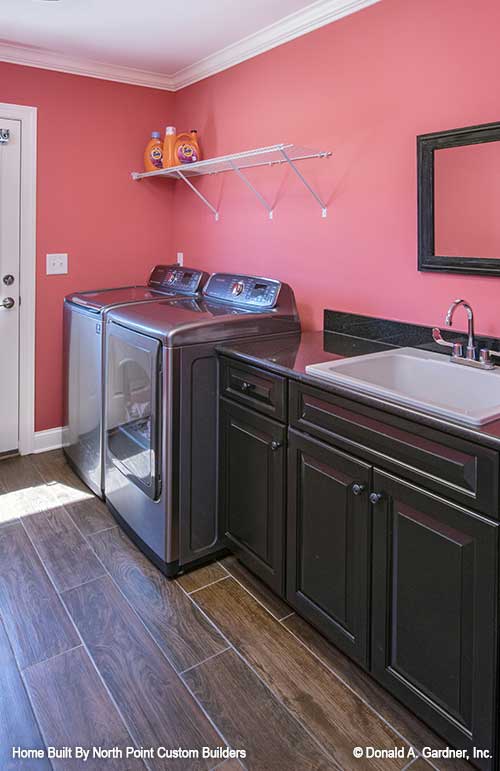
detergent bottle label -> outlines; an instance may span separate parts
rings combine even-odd
[[[198,155],[194,146],[186,143],[179,146],[177,152],[178,160],[182,163],[193,163],[199,161]]]
[[[151,161],[153,165],[157,168],[162,169],[162,164],[163,154],[161,146],[157,145],[151,149],[150,156]]]

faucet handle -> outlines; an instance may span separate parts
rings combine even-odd
[[[491,360],[495,358],[500,358],[500,352],[485,348],[480,349],[480,363],[485,367],[490,369],[494,367],[494,361]]]
[[[452,356],[456,358],[463,357],[463,348],[462,344],[458,342],[446,341],[442,336],[440,329],[436,327],[432,328],[432,335],[434,342],[442,346],[447,347],[452,349]]]

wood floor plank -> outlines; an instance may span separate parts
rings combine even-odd
[[[199,749],[205,746],[214,748],[224,744],[175,671],[110,578],[106,577],[66,592],[64,598],[72,616],[137,745],[148,747],[164,746],[169,748],[180,747]],[[212,768],[213,761],[200,759],[169,759],[153,758],[146,761],[150,769],[161,771],[168,769],[183,771]]]
[[[343,768],[356,768],[361,763],[364,768],[375,768],[385,771],[402,768],[407,762],[402,759],[375,759],[356,762],[352,754],[353,747],[365,745],[368,736],[372,746],[388,749],[396,746],[405,746],[405,742],[362,701],[336,677],[239,585],[231,578],[201,590],[192,596],[262,678],[273,692]]]
[[[60,592],[101,576],[106,572],[83,536],[77,528],[65,508],[60,506],[50,510],[22,518],[22,523],[30,538],[34,544],[46,569]]]
[[[33,462],[33,456],[18,456],[0,461],[0,482],[7,492],[12,492],[18,490],[40,486],[44,484],[44,480]]]
[[[129,601],[141,617],[158,644],[178,671],[182,671],[227,648],[227,643],[192,603],[175,581],[169,581],[149,562],[120,529],[116,528],[88,537],[92,546]]]
[[[92,499],[93,494],[72,470],[66,461],[63,452],[59,450],[52,451],[32,456],[34,465],[46,484],[48,484],[60,504],[64,505],[81,501]]]
[[[228,576],[228,572],[220,565],[215,562],[189,572],[179,577],[177,580],[184,590],[189,593],[197,590],[215,581],[219,580]]]
[[[133,742],[122,720],[83,647],[81,647],[26,669],[24,674],[28,690],[47,746],[59,747],[110,748],[117,747],[125,751],[126,746],[133,746]],[[100,759],[91,756],[87,762],[63,759],[52,759],[53,771],[68,771],[68,767],[90,771],[100,771],[104,768],[119,771],[134,771],[145,768],[142,761],[122,758]]]
[[[248,768],[263,771],[276,771],[283,769],[290,771],[315,771],[338,768],[318,746],[302,726],[273,695],[270,691],[232,649],[186,672],[183,677],[206,711],[216,722],[232,749],[246,749],[247,756],[242,761]]]
[[[239,561],[235,556],[229,555],[220,561],[227,571],[249,591],[256,599],[260,601],[273,616],[278,619],[282,619],[292,612],[292,608],[273,592],[258,578],[253,574],[243,565]]]
[[[17,512],[15,511],[11,501],[8,496],[8,492],[0,480],[0,527],[15,522],[19,522],[19,518]]]
[[[408,767],[408,771],[433,771],[433,767],[427,761],[422,758],[418,758]],[[468,768],[472,771],[472,766],[468,765]]]
[[[46,758],[40,759],[21,759],[12,757],[12,749],[17,746],[23,749],[44,750],[45,747],[19,671],[3,624],[0,619],[0,670],[1,676],[0,699],[0,768],[4,771],[51,771],[50,763]]]
[[[79,530],[86,536],[102,530],[117,526],[116,522],[113,518],[106,506],[99,498],[93,496],[85,500],[65,504],[68,512]]]
[[[26,533],[20,523],[0,528],[0,609],[9,638],[20,667],[24,668],[79,645],[80,641],[76,632]]]
[[[52,490],[45,483],[33,463],[30,455],[8,459],[0,462],[0,524],[15,520],[34,513],[44,511],[54,506],[54,496]]]
[[[363,698],[389,723],[419,751],[425,746],[437,749],[443,749],[448,745],[427,726],[395,699],[372,678],[338,649],[332,645],[300,616],[295,615],[282,623],[330,668]],[[471,771],[470,764],[460,759],[440,761],[441,767],[454,771]]]

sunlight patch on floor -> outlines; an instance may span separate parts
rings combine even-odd
[[[12,492],[0,493],[0,525],[34,514],[56,509],[66,504],[75,503],[92,498],[92,493],[84,491],[66,484],[55,481],[46,485],[27,487]]]
[[[59,503],[75,503],[81,501],[90,499],[94,497],[93,493],[88,490],[84,490],[78,487],[74,487],[70,485],[55,481],[47,482],[47,486],[56,497]]]

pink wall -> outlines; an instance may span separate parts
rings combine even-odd
[[[475,308],[480,332],[500,335],[499,279],[417,273],[416,188],[416,134],[500,120],[498,94],[500,6],[497,0],[477,0],[473,3],[450,0],[383,0],[377,4],[176,93],[175,116],[178,130],[198,128],[206,156],[287,141],[334,151],[331,160],[304,162],[303,168],[329,204],[328,219],[322,220],[315,204],[292,176],[276,169],[252,174],[270,200],[278,199],[274,222],[269,222],[259,204],[236,178],[203,179],[205,193],[221,203],[221,220],[217,224],[190,193],[179,187],[175,195],[173,249],[184,251],[189,262],[201,262],[206,268],[238,270],[282,277],[295,287],[304,324],[320,330],[324,306],[430,324],[441,323],[450,300],[464,294]]]
[[[499,120],[497,74],[500,69],[500,5],[497,0],[476,0],[475,4],[449,0],[383,0],[377,4],[174,94],[0,63],[0,101],[39,106],[37,292],[36,429],[61,425],[62,377],[61,337],[62,297],[71,290],[142,281],[152,263],[184,250],[186,261],[208,269],[231,270],[282,277],[295,287],[305,327],[321,329],[324,306],[430,324],[441,322],[450,300],[464,294],[475,307],[480,332],[500,335],[497,278],[423,274],[416,271],[416,134]],[[317,205],[284,168],[250,172],[252,178],[277,209],[273,222],[240,181],[228,175],[200,180],[199,185],[221,208],[221,220],[217,224],[190,191],[166,181],[130,182],[129,171],[140,166],[148,131],[174,122],[179,131],[198,128],[206,157],[285,141],[334,151],[333,159],[303,163],[304,170],[329,204],[328,219],[322,220]],[[69,276],[45,277],[45,253],[52,251],[69,251]]]
[[[435,152],[434,168],[435,174],[435,254],[440,255],[451,255],[500,259],[500,142],[487,143],[442,149]]]
[[[153,264],[168,257],[171,186],[166,183],[132,183],[128,172],[142,167],[142,153],[150,131],[170,123],[173,94],[89,78],[0,63],[0,102],[38,106],[37,271],[36,348],[36,429],[41,430],[62,425],[62,305],[64,296],[71,291],[120,284],[142,282]],[[45,276],[45,255],[49,252],[69,252],[69,272],[68,276]]]

